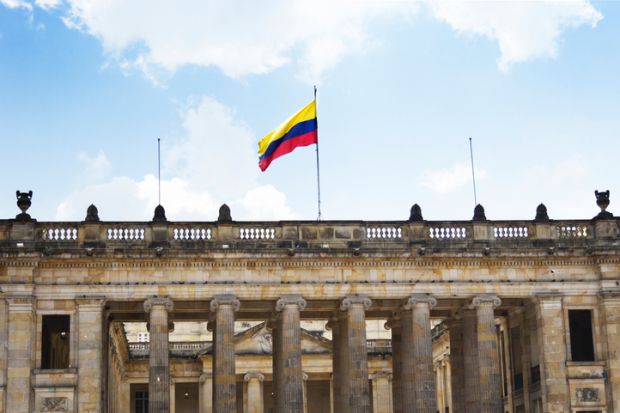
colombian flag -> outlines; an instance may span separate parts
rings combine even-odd
[[[314,100],[288,119],[277,128],[262,139],[258,144],[259,166],[262,171],[265,171],[273,160],[291,152],[298,147],[306,146],[318,143],[318,128],[316,112],[316,100]]]

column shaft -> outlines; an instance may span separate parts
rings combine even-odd
[[[498,297],[478,297],[473,300],[476,307],[477,325],[478,351],[479,375],[480,387],[480,404],[481,412],[486,413],[490,413],[501,412],[503,408],[501,389],[500,367],[499,362],[497,336],[495,324],[494,307],[500,304],[494,301]]]
[[[402,381],[402,352],[401,354],[402,332],[400,319],[393,318],[386,324],[391,330],[392,358],[392,389],[393,413],[403,413],[403,406],[401,385]]]
[[[29,413],[35,409],[31,405],[31,374],[33,355],[34,331],[34,309],[35,301],[31,298],[8,298],[8,346],[6,400],[6,411],[13,413]]]
[[[564,318],[561,297],[540,297],[538,305],[538,331],[541,368],[541,388],[543,397],[543,409],[544,413],[566,412],[570,411],[570,397],[567,380],[566,353]]]
[[[463,312],[462,316],[463,324],[463,361],[465,384],[464,389],[465,413],[476,413],[480,412],[480,394],[479,375],[478,362],[476,314],[471,309]],[[453,391],[457,390],[453,386]]]
[[[276,304],[276,310],[279,314],[277,320],[277,327],[275,331],[278,343],[278,355],[283,360],[276,362],[274,358],[274,369],[278,370],[278,378],[276,394],[277,413],[303,413],[304,409],[303,386],[303,375],[301,359],[301,343],[300,312],[305,306],[305,302],[300,295],[283,296]]]
[[[454,319],[449,322],[450,356],[450,377],[451,399],[452,407],[450,411],[454,413],[465,413],[465,375],[463,347],[463,322],[459,319]]]
[[[411,296],[401,312],[402,340],[402,386],[403,408],[405,412],[411,411],[417,413],[435,413],[437,409],[436,380],[433,370],[432,341],[430,323],[430,308],[437,302],[434,298],[426,296]]]
[[[328,325],[332,332],[332,368],[333,408],[334,412],[345,413],[349,411],[348,400],[348,387],[346,384],[348,381],[346,363],[347,342],[346,335],[346,320],[341,317],[334,317],[329,321]]]
[[[365,311],[371,305],[371,301],[368,297],[352,296],[344,299],[341,306],[341,311],[345,311],[344,318],[346,327],[345,332],[345,337],[347,344],[345,353],[347,381],[345,385],[348,389],[348,405],[349,409],[344,409],[345,412],[361,413],[371,413],[369,385],[368,366],[366,340]]]
[[[172,301],[167,297],[153,297],[146,300],[144,304],[145,311],[149,313],[149,413],[170,413],[170,379],[169,356],[169,331],[168,312],[172,310]]]
[[[214,319],[215,323],[213,338],[213,413],[237,413],[236,398],[235,352],[234,349],[234,313],[239,307],[239,302],[234,296],[226,295],[214,297],[211,303],[211,311],[215,313]]]

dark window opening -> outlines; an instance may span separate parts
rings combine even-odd
[[[512,352],[513,382],[513,391],[523,390],[522,352],[521,339],[521,332],[520,327],[514,327],[510,329],[510,340]]]
[[[42,315],[42,340],[41,369],[65,369],[69,367],[70,341],[70,315]]]
[[[530,372],[531,382],[532,384],[541,382],[540,381],[540,366],[538,365],[531,367]]]
[[[592,314],[591,310],[569,310],[569,327],[572,361],[595,361],[594,348],[592,329]]]
[[[137,413],[148,413],[148,400],[149,396],[148,391],[136,391],[135,394],[135,399],[134,412]]]

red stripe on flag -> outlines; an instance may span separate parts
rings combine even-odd
[[[259,166],[262,171],[265,171],[267,169],[271,162],[279,157],[292,152],[295,148],[299,147],[308,146],[312,144],[316,144],[318,140],[317,135],[317,130],[301,135],[292,139],[289,139],[281,143],[273,152],[269,157],[264,158],[259,161]]]

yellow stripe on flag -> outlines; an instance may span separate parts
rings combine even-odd
[[[271,143],[279,139],[291,130],[292,127],[299,123],[316,118],[316,100],[313,101],[300,110],[263,138],[259,143],[259,148],[258,155],[262,156],[265,152]]]

